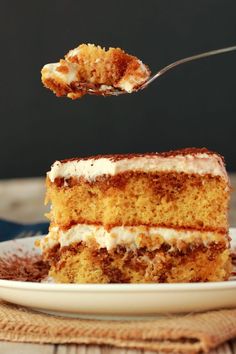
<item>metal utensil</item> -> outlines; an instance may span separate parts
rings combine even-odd
[[[232,46],[230,47],[214,50],[213,50],[195,55],[185,58],[176,61],[166,66],[160,70],[140,86],[135,88],[133,92],[137,91],[142,90],[146,88],[155,80],[170,70],[178,66],[188,62],[208,57],[229,52],[236,50],[236,46]],[[115,88],[109,87],[109,89],[103,91],[100,87],[102,87],[102,85],[97,85],[95,90],[94,88],[88,87],[87,90],[89,94],[94,94],[98,95],[98,94],[106,96],[112,96],[110,95],[118,96],[118,95],[127,93],[126,91]],[[84,88],[84,86],[80,88]]]

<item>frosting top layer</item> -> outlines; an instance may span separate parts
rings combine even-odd
[[[67,160],[57,161],[53,164],[48,174],[49,179],[53,182],[57,178],[62,178],[66,179],[74,177],[78,178],[82,177],[90,181],[94,181],[98,177],[104,175],[108,175],[112,176],[127,171],[154,172],[170,171],[201,174],[210,174],[216,176],[220,176],[227,180],[227,175],[224,164],[223,158],[219,155],[206,149],[199,149],[191,148],[180,150],[172,151],[165,153],[128,154],[120,155],[100,155],[92,157],[80,158],[76,158]]]

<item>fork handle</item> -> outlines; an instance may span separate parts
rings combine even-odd
[[[232,46],[230,47],[224,48],[210,51],[195,55],[182,59],[176,61],[163,68],[155,75],[149,80],[148,80],[147,84],[149,84],[155,80],[158,77],[162,75],[173,68],[177,66],[185,63],[188,62],[215,55],[221,54],[232,51],[236,50],[236,46]]]

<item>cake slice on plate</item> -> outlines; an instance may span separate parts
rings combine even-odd
[[[97,156],[84,158],[77,158],[55,162],[47,176],[47,201],[51,202],[52,207],[49,217],[51,222],[49,234],[40,242],[44,257],[50,264],[50,274],[57,282],[74,283],[142,283],[219,281],[228,279],[231,271],[227,214],[229,202],[229,182],[222,157],[216,153],[203,149],[190,148],[181,150],[158,153]]]

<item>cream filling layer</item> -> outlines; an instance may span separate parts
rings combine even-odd
[[[47,64],[43,67],[42,72],[42,76],[43,80],[46,79],[53,79],[53,80],[61,82],[63,85],[67,86],[76,81],[77,77],[78,65],[74,63],[66,62],[65,61],[62,65],[59,61],[58,63],[53,63]],[[60,67],[64,66],[63,67],[67,66],[68,71],[60,71]]]
[[[218,242],[223,240],[227,243],[227,238],[223,235],[215,232],[192,230],[178,230],[170,228],[135,226],[131,227],[123,226],[114,227],[108,231],[102,226],[82,224],[77,224],[66,231],[60,230],[59,227],[52,227],[48,235],[41,240],[41,245],[42,250],[48,249],[59,243],[61,247],[72,245],[70,244],[81,242],[90,243],[95,241],[99,248],[104,248],[110,250],[119,246],[124,246],[133,249],[143,247],[147,247],[151,250],[158,249],[164,242],[169,244],[174,249],[182,249],[187,244],[193,243],[194,245],[199,244],[203,244],[206,246],[212,242]]]
[[[89,159],[73,160],[65,162],[55,161],[47,175],[52,182],[58,177],[67,179],[73,177],[83,177],[89,181],[95,180],[98,176],[105,175],[113,176],[119,173],[127,171],[157,172],[166,171],[170,171],[201,174],[210,174],[216,176],[220,176],[227,180],[228,180],[227,174],[222,160],[217,154],[210,155],[203,153],[199,153],[194,155],[178,155],[166,157],[160,156],[142,156],[130,158],[126,158],[119,160],[113,160],[112,158],[104,157],[96,159],[91,158]]]

